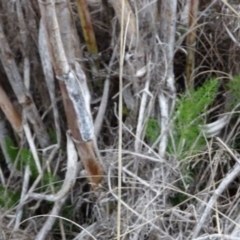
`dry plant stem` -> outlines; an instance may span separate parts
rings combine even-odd
[[[91,224],[93,225],[88,226],[88,227],[83,229],[73,240],[80,240],[84,239],[90,235],[91,236],[93,240],[98,240],[89,232],[93,232],[95,227],[96,227],[96,223]]]
[[[53,214],[49,215],[40,215],[42,218],[42,216],[47,217],[49,217],[61,219],[67,222],[68,222],[82,230],[82,232],[80,233],[86,232],[91,238],[91,240],[97,240],[88,230],[75,222],[61,216],[58,215],[60,214],[56,215]],[[77,238],[78,240],[82,240],[82,238],[78,239],[80,238]],[[75,237],[74,240],[76,239]]]
[[[58,147],[61,143],[61,131],[60,127],[59,114],[57,106],[57,101],[55,95],[55,90],[54,75],[51,62],[51,55],[49,52],[46,33],[43,24],[42,20],[40,21],[39,34],[39,39],[38,43],[40,56],[46,83],[47,83],[49,93],[52,105],[54,120],[56,131]]]
[[[67,78],[65,78],[65,82],[69,96],[72,102],[77,116],[79,129],[83,140],[84,142],[92,141],[94,137],[94,128],[92,118],[90,114],[86,105],[83,88],[81,86],[78,82],[76,76],[73,71],[70,71]]]
[[[21,3],[19,0],[17,3],[17,12],[18,20],[22,42],[23,46],[22,53],[24,57],[24,76],[23,78],[24,84],[27,90],[31,89],[30,88],[30,65],[29,56],[28,37],[28,33],[27,28],[25,23],[21,5]]]
[[[210,138],[218,135],[222,129],[226,126],[230,119],[230,118],[227,114],[226,116],[220,117],[219,118],[219,119],[211,123],[204,125],[202,131],[203,129],[203,131],[206,135],[206,136]]]
[[[159,158],[157,158],[159,156],[155,156],[157,157],[155,158],[150,156],[147,156],[147,155],[134,152],[123,150],[123,154],[129,154],[135,157],[136,157],[144,159],[157,163],[165,163],[165,161],[163,159]],[[101,150],[101,152],[109,152],[113,153],[117,150],[115,149],[109,149],[107,150]],[[158,154],[156,153],[155,153],[156,155]],[[146,144],[145,146],[147,146]]]
[[[227,0],[221,0],[235,15],[236,13],[236,16],[240,17],[240,16],[239,12],[234,9],[228,2]]]
[[[22,106],[26,113],[28,119],[33,126],[38,140],[41,146],[42,147],[46,147],[49,143],[49,138],[40,117],[37,109],[28,91],[23,84],[23,82],[19,72],[15,61],[9,45],[3,31],[2,24],[0,21],[0,55],[3,66],[9,81],[17,98],[19,102]]]
[[[82,28],[83,33],[87,48],[89,53],[97,54],[98,53],[98,49],[96,40],[92,24],[91,18],[87,4],[87,1],[85,0],[76,0],[77,2],[79,17],[81,22]]]
[[[202,240],[217,239],[232,240],[239,240],[239,237],[234,237],[229,235],[223,234],[208,234],[205,236],[200,237],[193,239],[196,240]]]
[[[105,117],[106,108],[108,103],[109,92],[110,84],[110,76],[107,76],[107,77],[104,83],[103,95],[101,101],[98,113],[96,118],[94,122],[94,130],[96,139],[97,139],[101,130],[104,117]]]
[[[160,37],[162,44],[163,49],[163,53],[165,57],[165,71],[166,73],[163,80],[164,84],[161,86],[166,86],[167,94],[162,90],[160,91],[159,96],[159,100],[161,120],[161,133],[162,137],[159,144],[159,153],[161,157],[164,157],[167,145],[168,135],[168,131],[169,117],[171,112],[174,107],[175,95],[176,95],[175,90],[175,86],[173,68],[174,49],[175,41],[175,37],[177,6],[177,0],[172,0],[168,1],[161,1],[161,8],[160,17],[161,15],[160,24]]]
[[[224,144],[226,143],[224,142],[218,137],[216,137],[216,139],[227,151],[233,158],[235,161],[239,163],[240,166],[240,161],[237,157],[227,145],[228,144]]]
[[[231,236],[234,238],[239,239],[240,237],[240,232],[239,228],[240,222],[240,216],[238,215],[237,219],[234,220],[234,222],[238,223],[236,224],[235,224],[234,228],[231,232]],[[240,208],[237,206],[237,210],[238,209]],[[238,210],[238,214],[239,212],[239,210]]]
[[[102,170],[99,165],[96,159],[93,149],[92,142],[83,142],[80,135],[77,124],[75,114],[71,101],[68,97],[67,92],[65,85],[61,82],[60,83],[60,87],[62,92],[63,98],[64,107],[66,112],[68,125],[71,130],[71,132],[73,136],[77,141],[75,142],[77,150],[85,169],[86,169],[88,174],[88,178],[92,184],[97,185],[101,182],[102,178]]]
[[[233,170],[230,170],[230,171],[222,181],[215,191],[214,192],[212,196],[208,202],[206,207],[200,219],[194,229],[192,237],[193,239],[197,237],[201,230],[214,205],[218,198],[222,193],[228,186],[238,175],[240,172],[240,164],[238,163],[236,163],[233,168]],[[229,153],[232,155],[233,153],[230,151]],[[229,150],[231,149],[227,149],[225,150]],[[239,160],[238,161],[239,163]]]
[[[76,150],[75,149],[74,144],[68,132],[67,137],[67,158],[68,156],[67,165],[67,169],[64,181],[62,186],[58,193],[49,195],[40,194],[36,193],[31,193],[30,196],[31,197],[35,199],[42,200],[52,201],[55,202],[60,200],[67,195],[75,183],[77,175],[77,159],[78,159]]]
[[[30,147],[31,152],[32,152],[35,163],[38,170],[38,173],[41,174],[42,170],[42,169],[38,155],[36,147],[32,136],[30,128],[28,123],[24,123],[26,124],[23,124],[23,128],[29,145]]]
[[[9,122],[11,123],[11,125],[15,131],[19,136],[22,136],[22,122],[21,117],[17,111],[8,97],[6,93],[0,84],[0,104],[1,108]]]
[[[136,21],[135,17],[128,0],[123,0],[125,1],[119,0],[114,0],[116,1],[111,1],[111,3],[114,9],[120,23],[121,23],[121,27],[125,30],[127,25],[128,25],[127,30],[127,40],[129,48],[133,48],[136,47],[137,43],[137,39],[136,39],[138,31],[138,29],[136,25]],[[122,5],[124,1],[124,9],[122,9]],[[123,20],[122,18],[123,16]]]
[[[66,238],[66,234],[64,229],[63,220],[61,219],[59,219],[59,223],[61,234],[61,239],[64,240],[68,240]]]
[[[23,212],[23,207],[26,194],[28,190],[30,177],[31,173],[29,165],[27,165],[25,169],[25,172],[23,182],[21,195],[20,202],[17,208],[17,211],[15,224],[14,228],[15,232],[19,227],[19,223],[20,224]]]
[[[30,196],[33,192],[41,180],[44,174],[45,170],[47,166],[47,163],[49,166],[52,161],[55,155],[58,150],[58,148],[54,148],[49,156],[49,157],[46,162],[46,165],[43,167],[42,172],[42,173],[38,175],[38,176],[34,182],[31,186],[26,195],[25,194],[24,202],[23,200],[21,204],[18,205],[21,205],[21,208],[25,203],[30,197]]]
[[[106,79],[104,85],[103,95],[101,101],[101,102],[97,116],[94,123],[95,135],[96,139],[97,139],[102,127],[102,125],[105,114],[108,101],[109,95],[110,82],[111,68],[113,64],[114,60],[116,56],[117,51],[117,47],[115,47],[108,67],[108,71]]]
[[[150,184],[146,181],[139,177],[135,174],[130,171],[125,167],[123,167],[123,171],[129,175],[134,179],[138,181],[138,182],[142,184],[153,191],[155,193],[158,195],[161,193],[157,190],[153,188],[152,188],[151,184]]]
[[[6,186],[6,182],[1,166],[0,169],[0,181],[2,186],[5,187]]]
[[[50,43],[52,56],[53,65],[57,76],[62,77],[66,77],[70,71],[70,69],[64,50],[63,44],[61,38],[60,32],[55,9],[55,5],[53,1],[54,0],[45,0],[43,1],[39,1],[40,11],[41,9],[42,20],[46,29],[46,33],[48,37],[48,39]]]
[[[24,84],[29,91],[30,87],[30,62],[28,57],[25,57],[24,60],[24,76],[23,81],[24,79]]]
[[[0,144],[2,152],[8,168],[10,171],[14,171],[14,163],[13,165],[10,157],[7,151],[6,140],[7,137],[9,136],[5,121],[1,119],[1,115],[0,118]]]
[[[190,2],[189,6],[188,21],[188,27],[190,30],[187,36],[186,41],[187,52],[186,71],[186,78],[187,88],[192,88],[194,85],[194,80],[193,82],[194,77],[193,75],[195,64],[195,53],[196,39],[197,27],[196,29],[197,22],[197,18],[198,10],[199,0],[189,0]]]
[[[161,136],[159,144],[159,153],[160,157],[164,158],[166,149],[167,147],[168,135],[168,131],[169,113],[169,109],[168,100],[164,93],[159,93],[158,99],[159,99],[160,112],[161,120]]]
[[[51,48],[53,66],[58,77],[64,81],[59,81],[60,88],[63,96],[64,108],[66,113],[68,125],[76,142],[78,153],[89,176],[89,179],[93,185],[97,185],[101,182],[102,176],[102,171],[96,159],[92,146],[92,142],[85,142],[82,140],[89,140],[89,138],[93,137],[93,125],[87,104],[86,96],[82,95],[87,91],[83,92],[84,87],[83,84],[86,78],[82,70],[79,74],[80,79],[76,79],[76,74],[71,70],[69,65],[74,66],[75,61],[73,60],[75,57],[73,52],[74,48],[71,37],[72,33],[71,17],[69,11],[67,1],[62,1],[56,4],[56,10],[58,13],[58,21],[56,18],[55,6],[52,0],[43,1],[39,1],[43,22],[47,32]],[[58,22],[61,24],[61,29],[59,29]],[[88,127],[84,126],[88,122]]]
[[[83,89],[76,76],[72,69],[71,70],[66,57],[63,46],[60,33],[56,15],[54,3],[50,0],[49,0],[47,5],[41,5],[46,6],[42,13],[45,13],[45,16],[43,17],[50,41],[52,49],[53,57],[53,63],[58,79],[64,81],[69,96],[72,102],[77,118],[78,122],[78,126],[81,136],[84,141],[88,141],[92,140],[93,136],[93,126],[92,119],[87,109],[84,94]]]
[[[135,149],[136,153],[137,151],[138,153],[141,148],[142,137],[141,137],[143,129],[143,123],[145,119],[146,115],[146,112],[147,98],[149,94],[150,78],[149,74],[148,74],[147,81],[146,79],[145,85],[142,96],[141,101],[138,118],[138,120],[136,132]],[[148,73],[149,73],[149,70],[148,68]]]
[[[46,239],[48,234],[51,230],[61,210],[63,205],[65,202],[67,198],[66,196],[61,199],[55,202],[52,210],[44,224],[35,238],[35,240],[42,240]]]
[[[107,19],[107,25],[110,26],[110,24],[112,16],[110,9],[108,0],[101,0],[104,12],[106,13]]]
[[[160,156],[159,155],[159,154],[154,151],[153,150],[153,149],[149,147],[146,143],[142,142],[143,146],[146,147],[146,148],[148,151],[149,154],[150,152],[154,154],[156,156],[156,160],[157,158],[159,162],[163,162],[167,164],[170,168],[170,164],[169,166],[168,163]],[[129,133],[134,137],[136,137],[129,128],[125,125],[124,124],[124,129],[128,131],[128,133]],[[127,151],[122,151],[125,153],[127,152],[132,154],[133,155],[138,156],[135,152],[135,154],[133,154],[132,153]],[[154,161],[154,158],[148,158],[146,155],[146,159],[147,158],[150,160]],[[115,115],[117,118],[118,120],[119,118],[116,113],[116,108],[115,110]],[[113,151],[112,149],[111,151]]]
[[[121,236],[121,220],[122,222],[121,215],[121,207],[122,187],[122,124],[123,126],[122,118],[123,96],[122,98],[123,80],[123,67],[125,51],[124,30],[125,30],[124,17],[125,4],[125,0],[121,1],[121,18],[120,43],[120,48],[119,79],[119,109],[118,113],[119,117],[118,121],[119,125],[118,134],[119,132],[118,147],[118,194],[117,215],[117,240],[121,239],[120,234]],[[119,1],[115,1],[113,2],[117,2]]]
[[[80,20],[81,20],[82,28],[86,44],[87,44],[87,48],[90,53],[94,53],[97,54],[98,52],[98,50],[95,35],[94,33],[90,15],[86,0],[76,0],[77,2],[78,9]]]
[[[225,23],[223,21],[223,24],[229,36],[235,44],[239,47],[240,47],[240,43],[233,35]]]
[[[119,199],[118,195],[115,194],[113,188],[112,190],[111,181],[111,175],[112,177],[111,171],[111,167],[108,172],[108,184],[109,190],[112,195],[115,199],[118,199],[116,200],[121,202],[121,203],[125,208],[129,210],[139,218],[143,220],[144,220],[144,222],[151,224],[151,226],[155,228],[161,232],[161,233],[166,234],[158,227],[160,226],[156,226],[154,223],[150,222],[153,220],[150,220],[150,221],[136,211],[132,208],[125,202],[121,199]],[[123,234],[119,236],[121,237],[126,234],[124,232]],[[119,237],[117,234],[117,238]]]

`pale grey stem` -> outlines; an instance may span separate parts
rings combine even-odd
[[[25,199],[26,194],[28,190],[30,177],[31,173],[29,165],[27,165],[25,169],[25,172],[23,182],[21,195],[20,202],[17,208],[16,219],[15,223],[14,230],[17,230],[21,221],[23,212],[23,208],[24,204],[23,203]]]
[[[143,129],[143,123],[145,119],[146,115],[145,113],[146,111],[147,102],[147,98],[149,90],[150,82],[150,75],[148,74],[142,96],[140,106],[138,117],[138,120],[136,132],[135,146],[135,151],[138,152],[141,147],[141,137]],[[148,72],[149,74],[149,69],[148,68]]]
[[[41,199],[44,200],[55,202],[60,200],[67,195],[75,183],[78,170],[77,163],[77,159],[78,159],[76,150],[74,146],[74,144],[69,135],[68,133],[67,135],[67,154],[68,158],[67,165],[67,169],[64,181],[62,186],[58,193],[54,194],[47,195],[35,193],[31,193],[28,195],[32,198],[39,200]]]
[[[47,84],[50,97],[52,105],[54,120],[56,131],[58,147],[61,143],[61,132],[60,125],[59,114],[57,106],[57,102],[55,94],[55,90],[54,75],[52,66],[51,61],[51,54],[50,56],[47,40],[47,34],[45,29],[43,25],[43,21],[41,19],[40,23],[39,36],[39,40],[38,42],[40,57],[43,68],[43,72],[45,76],[45,80]]]
[[[38,155],[36,147],[32,136],[30,128],[28,123],[24,123],[26,124],[23,124],[23,128],[29,145],[32,153],[33,155],[34,160],[37,168],[38,169],[38,173],[41,174],[42,170],[42,169]]]
[[[55,202],[54,206],[50,214],[49,215],[48,219],[46,220],[44,224],[35,238],[35,240],[42,240],[46,239],[46,238],[48,234],[51,230],[61,210],[63,205],[65,202],[67,198],[66,195],[65,197]]]
[[[165,232],[162,231],[158,225],[157,227],[154,223],[153,224],[151,219],[149,220],[147,219],[139,213],[129,206],[126,202],[121,199],[118,199],[118,198],[117,194],[115,194],[112,188],[111,183],[111,167],[108,172],[108,184],[109,190],[112,195],[116,200],[120,200],[122,205],[127,209],[129,210],[139,218],[140,218],[145,221],[146,224],[149,224],[160,232],[165,235]]]
[[[6,182],[1,166],[0,169],[0,177],[1,185],[5,187],[6,186]]]
[[[168,135],[168,131],[169,113],[168,100],[166,96],[165,96],[163,92],[159,93],[159,101],[161,120],[161,137],[159,145],[159,153],[160,157],[164,157],[167,146]]]
[[[137,175],[130,171],[125,167],[123,167],[123,171],[132,177],[132,178],[137,180],[137,181],[153,191],[155,193],[158,195],[160,194],[160,190],[159,192],[158,190],[153,188],[148,182],[137,176]]]
[[[81,84],[80,85],[73,71],[70,71],[66,77],[65,75],[65,82],[69,95],[69,96],[72,101],[78,119],[78,123],[81,135],[83,141],[89,141],[93,139],[94,135],[94,130],[92,118],[86,106],[86,102]]]
[[[58,21],[62,24],[64,22],[60,15],[58,20],[56,13],[56,11],[55,4],[52,0],[39,1],[40,7],[42,15],[42,19],[46,28],[51,46],[51,50],[53,63],[56,74],[59,80],[63,80],[65,84],[70,98],[77,116],[80,133],[83,141],[89,141],[93,139],[94,134],[93,123],[92,118],[89,112],[89,107],[86,102],[83,85],[81,81],[86,78],[83,70],[79,76],[78,74],[79,80],[71,68],[68,62],[64,49],[63,40],[65,42],[64,34],[61,35]],[[64,12],[69,14],[69,11],[67,11],[67,1],[61,1],[62,7],[66,8]],[[71,21],[69,17],[64,21]],[[68,27],[67,25],[67,30],[70,26],[70,22]],[[67,35],[69,41],[71,41]]]
[[[211,123],[207,124],[203,126],[203,131],[206,135],[206,136],[210,138],[219,135],[220,131],[226,126],[230,119],[229,116],[226,115],[222,117],[217,118],[219,119]]]
[[[214,205],[218,198],[222,193],[235,178],[239,175],[240,171],[240,167],[239,163],[236,163],[233,168],[233,170],[230,170],[230,171],[222,181],[220,185],[218,187],[214,192],[207,205],[200,219],[196,225],[193,231],[192,239],[195,239],[198,235],[202,228]]]
[[[24,60],[24,84],[27,90],[31,89],[30,88],[30,62],[28,57],[25,57]]]
[[[103,95],[101,101],[101,102],[97,116],[94,123],[95,135],[96,139],[97,139],[99,134],[101,130],[104,117],[105,114],[108,101],[109,94],[110,82],[111,68],[113,64],[115,57],[116,57],[117,47],[116,48],[115,46],[114,51],[111,57],[109,65],[108,70],[107,76],[104,85]]]
[[[90,240],[98,240],[90,233],[93,232],[96,227],[96,223],[91,224],[93,225],[88,226],[88,227],[83,229],[73,240],[80,240],[84,239],[89,236],[91,236],[92,239]]]
[[[170,119],[170,115],[174,107],[175,99],[175,88],[173,68],[174,51],[175,41],[175,35],[177,12],[177,0],[172,0],[168,1],[161,1],[161,9],[160,32],[159,37],[162,43],[163,51],[165,59],[165,67],[166,75],[163,80],[167,90],[169,94],[165,94],[162,90],[159,94],[159,100],[161,120],[161,133],[162,137],[159,144],[159,152],[162,157],[165,155],[167,145],[168,135],[167,127],[169,123]]]
[[[233,237],[228,235],[222,234],[207,234],[207,235],[200,237],[199,237],[193,240],[204,240],[217,239],[232,240],[239,240],[239,237]]]

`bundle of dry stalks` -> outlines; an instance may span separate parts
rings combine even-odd
[[[27,0],[9,1],[1,0],[0,5],[0,143],[1,148],[0,171],[0,239],[98,239],[154,240],[161,239],[240,239],[238,176],[240,172],[238,149],[229,147],[239,138],[239,118],[231,118],[236,112],[226,113],[227,100],[226,83],[239,73],[239,5],[234,1],[217,0],[207,1],[174,0],[164,1],[143,0],[139,1],[125,0],[106,1],[84,0]],[[218,78],[220,84],[218,96],[207,111],[206,124],[203,129],[207,144],[199,155],[188,155],[185,160],[168,151],[170,141],[176,145],[173,122],[178,94],[198,87],[212,77]],[[149,141],[147,135],[149,119],[157,120],[159,132],[154,141]],[[190,181],[186,173],[192,174]]]

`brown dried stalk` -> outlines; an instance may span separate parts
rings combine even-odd
[[[199,0],[190,0],[189,5],[188,22],[188,26],[189,32],[186,38],[187,52],[186,71],[186,82],[187,88],[190,88],[194,86],[194,78],[193,73],[195,65],[195,51],[196,39],[196,35],[197,27],[196,29],[197,21],[197,16],[198,12]]]
[[[85,0],[76,0],[78,8],[79,17],[81,22],[82,28],[83,33],[86,44],[88,51],[88,52],[96,54],[98,53],[98,49],[96,40],[92,24],[91,18],[87,4],[87,1]]]
[[[21,117],[17,111],[8,97],[5,91],[0,84],[0,106],[6,117],[11,124],[11,125],[16,132],[17,133],[21,136],[22,134],[22,121]]]
[[[77,4],[80,21],[81,22],[83,35],[85,40],[88,51],[91,54],[93,54],[93,61],[90,62],[90,64],[93,80],[97,80],[99,67],[99,59],[97,58],[98,50],[97,44],[94,31],[92,24],[91,18],[87,4],[87,1],[85,0],[76,0]]]
[[[91,116],[89,104],[88,94],[85,83],[86,77],[80,68],[80,72],[74,73],[73,69],[75,69],[75,50],[73,41],[74,35],[73,25],[67,1],[61,1],[55,5],[52,0],[47,0],[43,1],[39,1],[43,22],[48,36],[49,45],[51,48],[52,62],[55,72],[59,79],[64,81],[59,81],[60,87],[62,93],[64,106],[67,118],[68,126],[75,140],[76,148],[85,168],[87,171],[90,182],[95,186],[101,182],[102,176],[102,171],[96,158],[93,146],[93,136],[87,132],[86,140],[83,134],[86,129],[90,131],[94,129],[88,129],[91,125]],[[72,88],[72,85],[65,85],[68,84],[71,79],[71,84],[75,84],[79,89],[78,95],[74,94],[71,98],[71,91],[77,90],[76,88]],[[85,141],[89,139],[89,143]],[[76,84],[78,80],[79,85]]]

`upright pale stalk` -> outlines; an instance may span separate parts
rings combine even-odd
[[[174,107],[175,97],[176,93],[175,92],[175,85],[173,67],[174,51],[175,39],[175,35],[177,12],[177,0],[171,0],[167,1],[161,1],[160,14],[158,14],[160,17],[160,40],[162,44],[163,60],[165,63],[163,67],[162,78],[162,87],[158,96],[159,100],[160,111],[161,121],[161,139],[159,145],[159,153],[161,157],[164,157],[167,146],[169,125],[170,118],[170,114]]]

